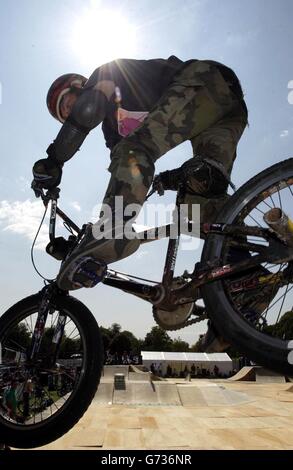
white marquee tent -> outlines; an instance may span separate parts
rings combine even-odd
[[[172,371],[179,375],[186,370],[191,371],[191,367],[195,368],[196,372],[200,374],[204,371],[209,371],[210,374],[214,372],[214,367],[217,366],[220,374],[228,375],[232,372],[233,368],[232,360],[227,353],[212,353],[178,352],[167,352],[145,351],[141,351],[143,365],[150,369],[152,364],[153,364],[156,370],[161,372],[162,375],[166,375],[168,366],[172,368]]]

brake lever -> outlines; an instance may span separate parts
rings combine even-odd
[[[46,193],[43,188],[40,188],[36,185],[38,184],[34,182],[30,185],[33,190],[37,198],[41,198],[45,206],[47,206],[51,199],[52,200],[56,200],[59,198],[60,194],[60,188],[56,187],[51,189],[48,189]]]
[[[152,188],[146,198],[147,201],[153,194],[157,192],[159,196],[163,196],[165,192],[164,188],[159,176],[155,176],[155,177],[153,181]]]
[[[34,180],[31,185],[31,188],[34,192],[36,198],[42,197],[43,193],[43,189],[38,187],[36,182]]]

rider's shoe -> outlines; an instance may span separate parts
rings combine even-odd
[[[230,344],[226,342],[224,338],[220,336],[213,325],[209,319],[208,324],[208,329],[206,333],[202,336],[197,344],[198,348],[196,349],[200,352],[212,353],[219,352],[223,352],[227,350],[230,346]]]
[[[85,233],[79,244],[62,263],[60,271],[57,277],[57,284],[60,289],[65,290],[75,290],[84,287],[92,287],[103,280],[107,269],[107,264],[120,260],[134,253],[138,248],[140,244],[140,240],[135,237],[132,239],[125,236],[123,225],[115,226],[115,233],[111,232],[103,232],[103,237],[96,237],[92,234],[98,232],[97,226],[89,224],[86,229]]]

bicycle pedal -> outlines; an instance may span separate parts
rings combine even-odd
[[[85,287],[89,288],[93,287],[99,283],[103,280],[106,274],[107,270],[107,265],[102,261],[97,261],[90,257],[84,257],[79,260],[77,266],[76,264],[69,277],[72,282],[78,287]]]

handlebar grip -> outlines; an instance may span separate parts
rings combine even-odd
[[[31,187],[35,194],[35,197],[38,198],[41,196],[42,196],[43,192],[42,188],[39,188],[36,182],[34,180],[31,185]]]
[[[33,181],[31,185],[31,187],[33,190],[37,198],[41,197],[44,203],[48,203],[50,199],[58,199],[59,197],[60,192],[60,188],[57,187],[49,189],[48,189],[45,193],[44,188],[39,187],[37,182]]]

